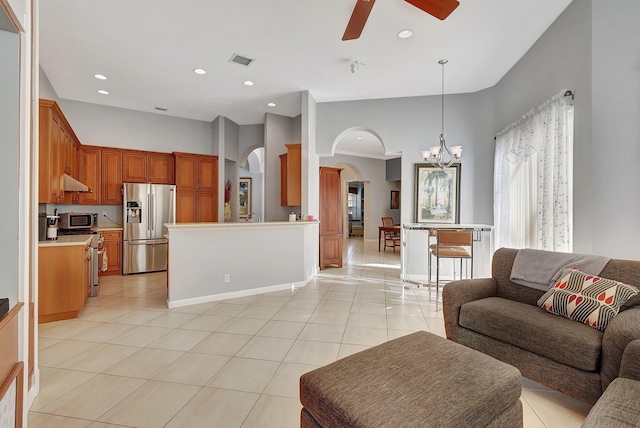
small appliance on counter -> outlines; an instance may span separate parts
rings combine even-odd
[[[98,226],[98,213],[80,213],[70,212],[68,213],[60,213],[58,227],[61,229],[79,229],[94,228]]]
[[[57,223],[60,216],[57,215],[57,209],[55,209],[53,214],[46,214],[47,224],[47,231],[46,235],[48,240],[57,240]]]

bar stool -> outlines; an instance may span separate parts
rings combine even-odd
[[[430,268],[432,255],[436,258],[436,311],[438,304],[438,299],[440,280],[440,259],[460,259],[460,279],[462,279],[462,270],[463,260],[467,261],[467,272],[469,277],[473,279],[473,231],[465,229],[435,229],[436,240],[435,244],[430,245],[429,266],[429,290],[431,290],[431,270]],[[455,260],[454,262],[453,280],[455,280]],[[469,262],[472,267],[468,267]]]

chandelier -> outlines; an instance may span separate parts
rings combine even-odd
[[[454,146],[448,148],[445,141],[446,135],[444,131],[444,67],[448,60],[446,59],[442,59],[437,62],[442,65],[442,93],[441,97],[442,111],[442,130],[439,136],[439,145],[431,147],[427,150],[422,151],[422,156],[425,161],[430,163],[434,166],[443,169],[450,166],[455,163],[460,162],[461,152],[462,154],[462,146]]]

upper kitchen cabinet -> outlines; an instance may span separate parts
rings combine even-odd
[[[81,146],[79,153],[79,180],[90,188],[90,192],[81,193],[79,203],[82,204],[102,204],[101,196],[102,152],[101,147],[85,146]]]
[[[122,171],[122,150],[103,148],[101,156],[101,167],[102,177],[101,190],[102,204],[122,205],[123,176]]]
[[[281,175],[281,206],[301,206],[301,144],[286,144],[287,149],[287,153],[280,155]]]
[[[39,107],[39,195],[38,199],[40,203],[77,203],[78,194],[68,192],[66,197],[64,191],[64,173],[76,179],[79,174],[77,161],[78,151],[80,144],[76,136],[59,107],[54,101],[41,99]]]
[[[168,153],[163,153],[149,152],[148,155],[149,175],[148,180],[150,183],[161,184],[175,184],[174,173],[174,158],[172,154]]]
[[[141,151],[123,150],[123,182],[139,183],[174,184],[174,159],[172,155],[168,153],[149,152]]]
[[[218,192],[218,156],[213,156],[174,152],[175,160],[175,171],[177,196],[176,217],[178,223],[191,222],[214,222],[218,220],[218,206],[217,202]]]
[[[132,183],[146,183],[148,176],[148,156],[143,152],[137,151],[123,150],[123,182]]]

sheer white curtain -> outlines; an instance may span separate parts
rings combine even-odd
[[[494,174],[494,212],[496,247],[528,248],[572,252],[573,132],[573,109],[563,91],[539,107],[530,111],[518,121],[510,125],[498,134],[496,140]]]

